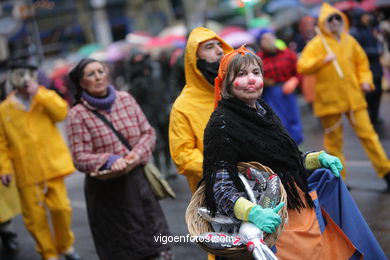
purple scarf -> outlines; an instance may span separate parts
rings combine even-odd
[[[115,101],[116,97],[116,91],[113,86],[109,85],[107,89],[108,93],[105,97],[97,97],[91,96],[88,92],[84,91],[83,90],[82,97],[90,106],[91,106],[100,110],[104,110],[105,111],[110,112],[112,106]]]

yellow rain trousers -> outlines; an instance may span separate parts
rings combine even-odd
[[[221,43],[224,54],[234,50],[210,29],[199,27],[193,30],[189,36],[185,53],[185,72],[186,84],[179,96],[174,103],[170,114],[169,131],[169,143],[171,156],[177,167],[179,173],[186,176],[192,193],[196,191],[197,186],[203,175],[202,165],[203,163],[203,140],[204,130],[214,108],[214,88],[205,78],[202,73],[197,67],[197,50],[200,43],[213,39],[218,39]]]
[[[15,173],[14,174],[19,194],[25,224],[37,243],[38,250],[44,259],[51,257],[55,257],[72,246],[74,238],[70,228],[71,210],[64,183],[63,178],[75,171],[70,153],[55,123],[64,120],[67,114],[67,104],[60,96],[53,91],[40,87],[36,95],[32,98],[29,110],[16,98],[15,93],[11,93],[4,102],[0,103],[0,175]],[[54,238],[50,229],[47,215],[47,208],[50,212],[51,218],[54,229]]]
[[[74,244],[74,236],[71,230],[71,209],[70,202],[68,199],[66,188],[63,178],[61,177],[40,184],[22,188],[19,191],[22,207],[23,219],[26,227],[34,238],[37,244],[37,250],[45,260],[51,257],[58,257],[59,253],[67,251]],[[51,231],[50,222],[47,215],[49,210],[54,233]]]
[[[371,122],[368,113],[366,109],[360,109],[346,114],[347,117],[355,133],[360,140],[379,177],[382,177],[390,171],[390,163],[375,131],[372,124],[366,122]],[[338,157],[344,166],[345,164],[345,158],[342,152],[343,141],[342,130],[343,132],[342,125],[337,123],[342,121],[341,114],[331,115],[320,117],[320,119],[324,129],[328,129],[332,127],[337,126],[331,131],[324,134],[324,148],[331,154]],[[343,169],[342,174],[344,173],[343,177],[346,177]]]
[[[13,177],[10,186],[6,187],[0,183],[0,223],[3,223],[10,220],[16,216],[17,215],[21,213],[20,203],[15,181]]]
[[[383,177],[386,173],[390,172],[390,162],[387,157],[376,133],[372,126],[366,110],[367,105],[363,91],[361,88],[361,83],[369,83],[372,90],[374,88],[371,71],[369,69],[369,63],[366,55],[361,47],[353,37],[347,33],[348,29],[348,21],[346,17],[343,13],[326,3],[323,3],[318,20],[318,25],[323,38],[327,43],[332,52],[334,53],[344,75],[341,79],[338,74],[333,63],[323,63],[327,53],[320,35],[315,36],[305,47],[298,61],[297,68],[299,73],[306,75],[314,75],[316,79],[313,104],[314,114],[319,117],[324,128],[324,147],[327,152],[340,158],[344,164],[345,160],[342,150],[343,137],[342,130],[342,115],[345,114],[348,118],[356,134],[360,140],[379,177]],[[339,14],[343,20],[344,28],[338,41],[327,29],[326,22],[329,16],[335,14]],[[344,169],[342,173],[343,178],[347,177]]]

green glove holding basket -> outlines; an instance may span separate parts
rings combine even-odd
[[[241,220],[248,221],[254,224],[261,230],[268,233],[273,233],[281,223],[281,217],[277,214],[282,207],[284,206],[284,202],[279,203],[274,209],[270,208],[263,208],[259,205],[257,205],[241,197],[236,202],[234,206],[234,213],[237,218]]]

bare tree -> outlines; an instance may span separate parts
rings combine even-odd
[[[77,0],[79,1],[75,1],[76,5],[78,21],[82,28],[84,33],[84,37],[85,37],[87,43],[91,43],[95,42],[95,39],[94,34],[92,28],[93,24],[92,23],[92,17],[90,13],[87,8],[88,0],[82,0],[84,1]]]

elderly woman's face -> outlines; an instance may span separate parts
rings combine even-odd
[[[106,67],[102,63],[98,62],[92,62],[85,66],[83,72],[83,76],[80,81],[80,86],[91,95],[98,97],[103,97],[107,94],[108,82],[108,72]]]
[[[251,63],[249,66],[241,67],[241,68],[233,82],[233,85],[231,90],[233,95],[247,104],[251,106],[255,106],[256,101],[261,95],[263,91],[263,76],[260,67],[256,64]]]

